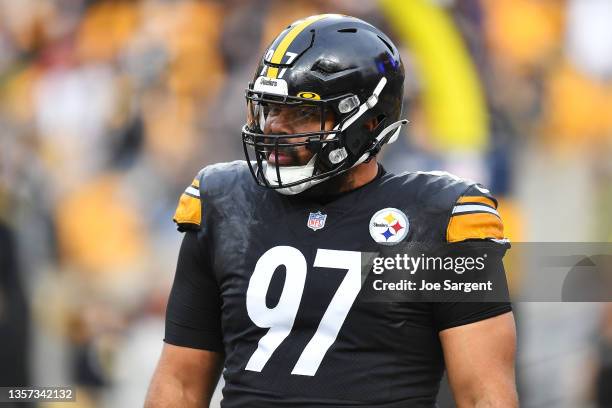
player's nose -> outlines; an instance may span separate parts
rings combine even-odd
[[[276,117],[278,118],[273,118],[269,120],[266,124],[264,131],[265,134],[274,134],[287,135],[293,133],[293,130],[290,121],[286,120],[281,117]]]
[[[272,120],[269,124],[264,130],[264,134],[269,135],[282,136],[280,137],[270,138],[266,138],[266,143],[290,144],[293,143],[303,142],[306,139],[303,137],[288,137],[295,133],[295,129],[291,126],[290,122],[281,120]],[[279,147],[280,150],[288,148],[286,147]]]

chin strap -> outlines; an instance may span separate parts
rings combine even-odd
[[[360,163],[366,160],[370,157],[375,156],[381,149],[383,145],[392,143],[396,141],[398,137],[401,130],[401,126],[406,125],[409,121],[405,119],[397,121],[388,126],[377,136],[373,145],[356,163]]]
[[[281,166],[278,168],[283,184],[289,184],[313,176],[317,154],[314,154],[307,164],[300,166]],[[276,189],[277,192],[286,195],[292,195],[300,193],[323,181],[328,180],[326,179],[312,180],[299,184],[295,186]],[[277,187],[280,183],[277,179],[277,167],[267,162],[262,164],[265,166],[264,175],[269,183]]]
[[[401,130],[401,126],[407,124],[409,120],[402,119],[388,126],[378,135],[374,144],[372,148],[371,148],[358,159],[352,167],[356,166],[366,161],[370,158],[376,155],[380,150],[384,144],[388,143],[392,143],[398,139],[399,133]],[[385,139],[390,133],[391,135],[385,141]]]

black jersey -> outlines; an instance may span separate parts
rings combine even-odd
[[[182,246],[177,274],[169,302],[165,342],[173,344],[225,352],[223,407],[433,407],[445,366],[438,331],[501,314],[511,310],[508,303],[367,302],[362,299],[361,254],[399,242],[458,242],[470,239],[502,239],[503,228],[496,210],[497,203],[483,187],[445,173],[384,174],[362,187],[342,195],[325,204],[285,195],[255,185],[244,161],[209,166],[203,169],[181,197],[175,218],[180,230],[188,231]]]

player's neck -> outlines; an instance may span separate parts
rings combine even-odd
[[[361,187],[374,180],[377,176],[379,171],[379,167],[375,157],[371,160],[359,165],[350,170],[346,181],[340,188],[338,192],[341,193],[350,191]]]
[[[369,162],[359,165],[354,168],[323,183],[317,185],[295,196],[288,196],[301,200],[310,200],[322,204],[327,204],[352,191],[360,188],[373,181],[380,175],[384,174],[384,170],[377,163],[375,159]]]

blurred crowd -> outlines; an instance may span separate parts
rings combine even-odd
[[[404,115],[412,122],[401,139],[386,149],[381,161],[392,171],[443,169],[487,183],[499,198],[509,237],[516,241],[612,241],[612,2],[605,0],[409,0],[436,9],[461,40],[458,51],[465,54],[476,77],[486,113],[483,142],[462,146],[437,134],[423,96],[433,86],[420,76],[418,52],[402,34],[401,23],[390,18],[392,1],[257,0],[0,0],[0,340],[0,385],[76,385],[79,389],[77,407],[140,406],[161,346],[164,310],[181,238],[171,220],[178,196],[201,167],[214,162],[243,159],[239,130],[244,122],[244,90],[266,45],[290,22],[311,14],[338,12],[362,18],[385,30],[400,45],[407,72]],[[593,381],[556,392],[530,389],[529,364],[522,371],[525,396],[533,395],[533,406],[575,406],[576,400],[610,407],[602,390],[612,386],[603,374],[612,370],[609,313],[594,305],[576,312],[586,334],[565,347],[584,350],[574,368],[593,357]],[[559,323],[551,330],[575,330],[557,309],[548,305],[523,311],[527,324],[538,318]],[[549,346],[527,338],[528,358]],[[597,336],[598,316],[602,316],[603,335]],[[560,379],[559,364],[547,369]]]

